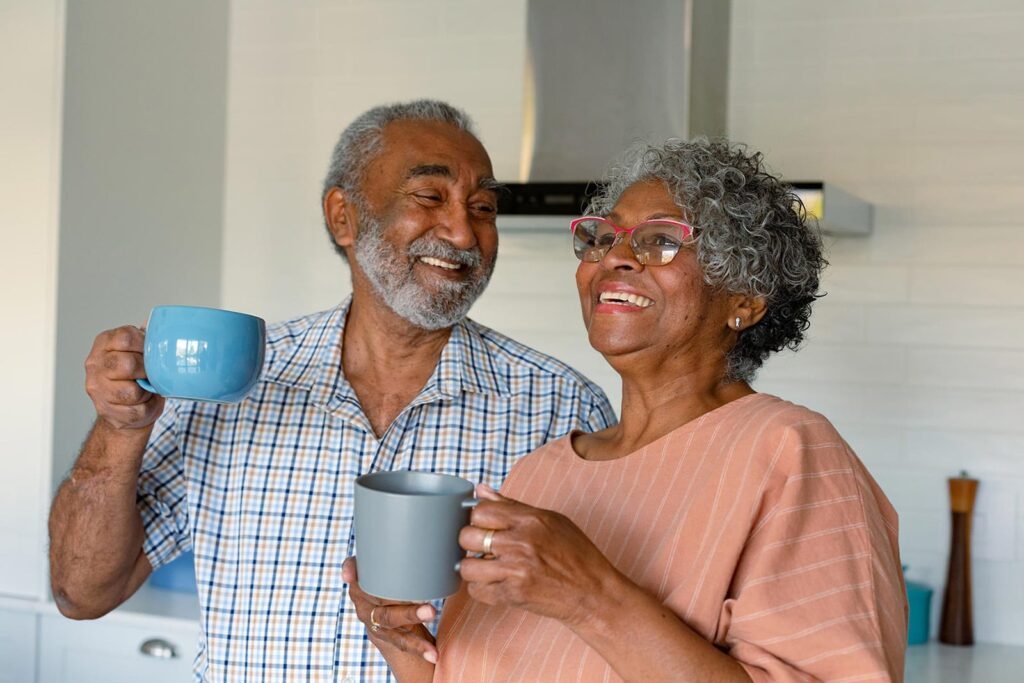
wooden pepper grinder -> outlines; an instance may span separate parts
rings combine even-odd
[[[959,477],[948,478],[952,519],[952,535],[939,638],[941,642],[956,645],[973,645],[973,630],[970,547],[971,543],[971,522],[978,483],[977,479],[968,478],[967,473],[962,471]]]

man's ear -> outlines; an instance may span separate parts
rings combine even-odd
[[[336,244],[341,247],[347,249],[351,248],[356,238],[356,226],[354,206],[342,188],[334,187],[328,191],[323,200],[323,213],[327,226],[333,237]]]
[[[767,302],[764,296],[734,295],[732,299],[732,313],[727,322],[727,326],[734,329],[746,329],[754,325],[761,320],[767,311]],[[739,326],[735,325],[738,318]]]

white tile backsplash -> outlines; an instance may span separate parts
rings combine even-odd
[[[972,527],[972,554],[977,560],[1006,562],[1016,560],[1016,543],[1017,508],[1019,496],[1024,490],[1024,481],[1020,480],[1015,482],[1011,481],[987,481],[979,486],[979,492],[975,506]]]
[[[1020,305],[1022,292],[1024,288],[1024,276],[1019,268],[990,266],[964,267],[914,267],[910,279],[910,300],[915,303],[945,305],[969,305],[1013,308]]]
[[[827,293],[828,306],[831,302],[857,303],[900,303],[908,301],[911,285],[911,270],[904,266],[849,264],[840,262],[826,269],[821,285],[822,290]]]
[[[898,343],[913,346],[928,346],[990,348],[1024,348],[1024,318],[1018,310],[995,307],[955,307],[915,305],[874,306],[866,310],[867,339],[873,343]]]
[[[917,385],[1024,391],[1024,350],[1002,349],[973,350],[968,349],[914,348],[908,350],[908,382]]]

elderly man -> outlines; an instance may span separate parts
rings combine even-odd
[[[351,265],[353,295],[338,307],[270,327],[266,362],[260,383],[245,401],[231,406],[168,400],[143,392],[133,380],[143,376],[143,331],[127,326],[99,334],[87,361],[87,387],[98,417],[72,471],[55,498],[50,521],[52,588],[61,613],[79,619],[99,617],[130,597],[152,571],[192,546],[195,556],[203,635],[195,665],[197,680],[384,680],[388,671],[347,599],[342,566],[352,547],[352,481],[362,473],[384,469],[435,470],[498,486],[517,458],[574,429],[594,431],[615,420],[602,391],[567,366],[464,318],[489,281],[496,257],[496,188],[490,161],[464,113],[439,101],[420,101],[371,109],[345,129],[334,151],[322,198],[325,223],[335,245]]]

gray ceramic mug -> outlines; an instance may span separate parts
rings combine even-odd
[[[469,524],[470,509],[478,502],[473,497],[474,483],[460,477],[435,473],[400,470],[378,472],[360,476],[355,482],[355,528],[357,565],[360,587],[369,594],[388,600],[422,602],[448,597],[458,591],[461,579],[454,566],[466,555],[457,542],[460,529]]]

